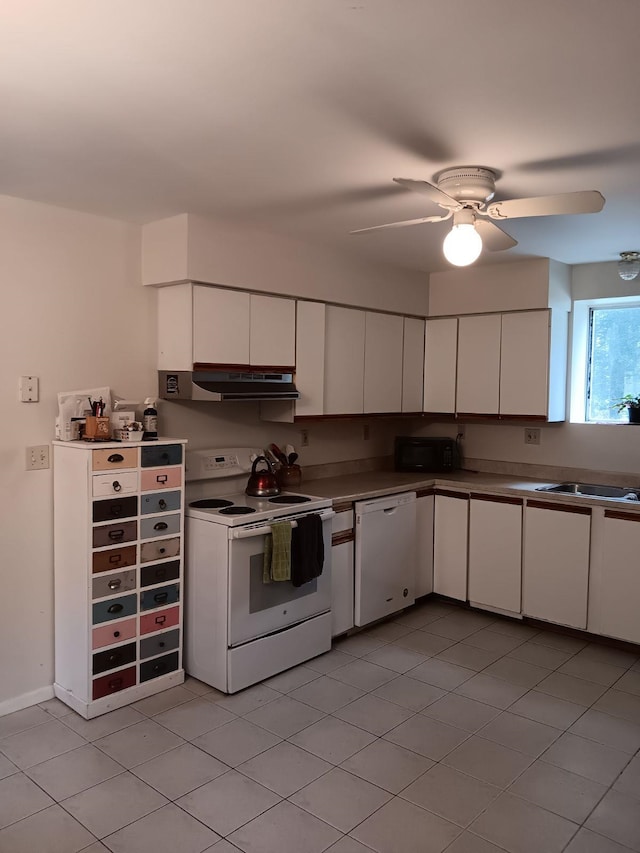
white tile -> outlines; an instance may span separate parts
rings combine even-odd
[[[472,823],[471,830],[486,839],[513,853],[560,853],[577,830],[576,824],[526,801],[508,794],[503,794],[489,806],[486,811]]]
[[[0,779],[3,779],[20,771],[8,758],[7,759],[4,755],[0,754]]]
[[[640,725],[631,722],[590,708],[577,721],[570,729],[570,732],[622,751],[634,754],[640,747]]]
[[[364,657],[375,649],[384,645],[385,641],[377,638],[367,633],[361,632],[336,642],[334,647],[339,651],[359,658]]]
[[[174,853],[178,850],[182,853],[201,853],[210,848],[213,843],[219,840],[219,835],[173,804],[169,804],[104,838],[104,842],[113,853]]]
[[[506,709],[518,699],[527,692],[527,688],[513,684],[483,673],[478,673],[472,678],[455,688],[456,693],[501,709]]]
[[[257,684],[237,693],[227,695],[223,694],[219,694],[214,697],[204,697],[216,702],[216,705],[236,715],[243,716],[253,711],[267,703],[276,699],[282,694],[280,692],[263,684]]]
[[[10,761],[22,769],[33,766],[63,753],[79,747],[87,743],[84,739],[68,728],[61,722],[46,715],[48,722],[6,737],[0,742],[2,751]]]
[[[571,658],[572,653],[553,648],[545,645],[537,644],[532,641],[528,641],[509,652],[508,657],[535,665],[550,670],[555,670]]]
[[[154,717],[154,721],[182,738],[190,740],[219,727],[235,719],[234,715],[217,704],[211,702],[204,698],[197,698],[187,703],[179,705],[161,713]]]
[[[626,669],[633,665],[639,660],[640,656],[637,654],[613,647],[597,642],[591,642],[577,654],[580,657],[585,657],[615,666],[618,666]]]
[[[344,653],[335,648],[330,651],[310,660],[305,663],[306,666],[319,673],[326,674],[338,668],[353,660],[353,656]]]
[[[46,723],[51,720],[51,715],[41,708],[37,706],[32,706],[0,717],[0,740],[9,736]]]
[[[563,853],[629,853],[629,848],[618,844],[611,840],[586,828],[582,827],[574,837]]]
[[[55,697],[37,704],[39,705],[37,706],[55,718],[61,718],[74,713],[70,707],[57,698]]]
[[[374,690],[376,688],[396,677],[396,672],[360,659],[359,659],[335,670],[331,673],[331,677],[344,683],[352,685],[366,691]]]
[[[411,677],[427,683],[445,690],[452,690],[458,686],[471,678],[476,674],[474,670],[456,665],[439,659],[431,659],[415,668],[411,672]]]
[[[523,642],[540,634],[538,630],[525,625],[521,622],[514,619],[501,618],[493,622],[491,626],[492,631],[516,638],[522,639]]]
[[[587,642],[574,637],[551,631],[539,631],[531,639],[531,643],[543,645],[563,651],[570,652],[574,654],[587,646]]]
[[[194,741],[194,745],[228,765],[235,766],[274,746],[282,739],[269,732],[242,719],[238,719],[204,735]]]
[[[446,853],[504,853],[504,848],[499,848],[491,843],[470,832],[465,831],[448,847]]]
[[[27,775],[56,800],[59,801],[124,772],[124,767],[94,746],[88,744],[30,768],[26,771]]]
[[[513,637],[493,631],[491,626],[474,633],[470,635],[464,640],[465,644],[488,650],[507,654],[518,648],[522,647],[524,640],[518,637]]]
[[[143,721],[145,716],[130,706],[112,711],[90,720],[86,720],[74,712],[70,715],[64,717],[64,724],[82,737],[87,741],[94,741],[135,724]]]
[[[131,769],[132,773],[169,799],[173,800],[218,777],[229,769],[227,765],[188,742]]]
[[[427,660],[428,658],[424,655],[411,649],[401,647],[396,645],[388,644],[377,649],[366,656],[365,660],[384,667],[398,673],[404,673]]]
[[[477,631],[487,627],[493,620],[481,617],[477,620],[471,619],[461,618],[461,615],[455,614],[442,618],[427,625],[425,630],[436,635],[459,641]]]
[[[405,611],[393,619],[393,623],[412,629],[419,629],[449,615],[448,612],[438,611],[422,607],[420,608],[409,608]]]
[[[291,797],[290,801],[344,833],[348,832],[370,815],[391,798],[391,794],[376,786],[343,770],[336,768],[300,790]]]
[[[54,801],[32,781],[23,774],[19,772],[0,781],[0,829],[46,808],[53,805]]]
[[[433,761],[412,751],[378,738],[371,744],[342,763],[342,768],[392,793],[396,794],[433,766]]]
[[[594,708],[630,721],[640,725],[640,696],[636,696],[616,689],[610,689],[594,704]]]
[[[132,704],[132,708],[147,716],[154,716],[189,701],[193,700],[195,694],[180,685],[162,691]]]
[[[636,851],[640,851],[640,805],[638,799],[613,789],[605,795],[586,822],[586,827]]]
[[[508,747],[525,753],[535,757],[539,755],[562,734],[562,731],[532,720],[506,712],[503,712],[487,724],[478,734],[482,737]]]
[[[327,849],[326,853],[371,853],[371,848],[365,846],[351,837],[345,835],[344,837]]]
[[[633,670],[628,670],[615,685],[616,690],[618,690],[633,694],[640,697],[640,672]]]
[[[258,815],[270,808],[281,800],[278,795],[236,771],[231,771],[202,786],[178,800],[176,804],[222,836],[226,836]]]
[[[110,735],[95,742],[96,746],[120,764],[128,769],[147,761],[182,744],[182,739],[150,719],[144,721]]]
[[[281,697],[244,716],[246,721],[262,727],[283,738],[287,737],[305,728],[323,717],[325,713],[288,696]]]
[[[167,804],[167,799],[128,772],[97,785],[63,801],[60,805],[98,838],[102,838]]]
[[[362,696],[365,692],[357,687],[341,682],[329,676],[321,676],[315,680],[296,689],[290,693],[290,697],[325,712],[330,713]]]
[[[430,633],[426,630],[420,630],[418,629],[395,640],[393,644],[400,647],[413,650],[428,657],[435,655],[455,644],[454,640]]]
[[[317,672],[303,665],[294,667],[271,678],[263,682],[264,685],[282,693],[289,693],[293,690],[319,677]]]
[[[372,628],[366,630],[367,636],[384,641],[388,643],[393,641],[411,632],[412,628],[396,621],[389,621],[380,623]]]
[[[183,686],[195,695],[201,696],[208,694],[215,694],[220,695],[219,691],[203,682],[190,676],[186,676]]]
[[[421,710],[445,695],[445,690],[407,676],[399,676],[373,691],[373,695],[399,705],[413,711]]]
[[[634,757],[625,768],[624,770],[616,780],[613,787],[618,790],[636,797],[640,799],[640,754]]]
[[[479,648],[461,642],[443,651],[437,656],[437,660],[442,660],[452,664],[476,671],[481,671],[500,658],[502,653]]]
[[[350,835],[380,853],[441,853],[460,832],[460,827],[400,798],[394,798],[353,830]]]
[[[558,671],[570,675],[581,678],[608,687],[612,686],[616,682],[625,674],[626,669],[586,657],[576,655],[560,667]]]
[[[474,732],[480,729],[500,713],[498,709],[477,701],[450,692],[426,708],[420,713],[469,732]]]
[[[565,733],[546,751],[542,757],[544,761],[606,785],[610,785],[629,761],[629,755],[611,748],[569,733]]]
[[[231,835],[230,841],[246,853],[320,853],[340,838],[339,831],[289,802],[283,801],[265,813],[245,825]]]
[[[579,824],[583,823],[597,803],[607,791],[606,786],[542,761],[536,761],[510,786],[510,792]]]
[[[288,797],[293,793],[329,771],[333,765],[288,742],[283,742],[237,766],[237,770],[283,797]]]
[[[435,761],[439,761],[466,739],[469,733],[418,714],[386,734],[384,739],[418,753]]]
[[[374,736],[352,725],[332,717],[326,717],[290,738],[291,742],[333,764],[339,764],[355,753],[362,749],[374,740]]]
[[[0,831],[0,852],[5,853],[62,853],[78,853],[85,850],[95,840],[93,835],[58,805],[53,805]]]
[[[559,729],[568,729],[585,711],[585,707],[532,689],[508,708],[510,712],[547,724]]]
[[[460,772],[443,764],[437,764],[402,791],[400,796],[452,822],[464,827],[468,826],[488,805],[500,792],[499,788]]]
[[[550,674],[551,670],[523,661],[508,657],[504,657],[489,666],[485,669],[484,674],[500,678],[510,683],[530,688],[532,688]]]
[[[413,712],[393,703],[369,694],[353,702],[334,712],[334,716],[376,735],[382,735],[411,717]]]
[[[443,763],[476,778],[502,788],[512,783],[532,762],[531,757],[488,740],[473,735],[443,759]]]

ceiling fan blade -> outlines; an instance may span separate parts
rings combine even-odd
[[[492,222],[484,219],[476,219],[475,223],[475,227],[482,239],[484,247],[490,251],[502,251],[514,247],[518,242]]]
[[[599,212],[603,208],[605,201],[604,197],[597,191],[583,191],[579,192],[495,202],[488,205],[486,213],[492,218],[501,220],[505,219],[551,215],[592,213]]]
[[[432,201],[439,205],[457,210],[463,206],[456,200],[442,191],[437,187],[425,181],[420,181],[409,179],[397,178],[393,178],[394,182],[406,188],[419,193],[427,195]]]
[[[451,218],[447,215],[441,216],[433,216],[401,221],[379,225],[361,229],[354,230],[349,232],[351,234],[355,234],[390,228],[396,228],[432,222],[439,222]]]

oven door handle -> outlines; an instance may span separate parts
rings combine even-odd
[[[243,539],[266,535],[271,533],[271,528],[268,523],[259,527],[249,528],[240,528],[230,530],[229,539]],[[336,513],[331,510],[320,515],[322,522],[329,520],[334,517]],[[292,519],[291,527],[297,527],[297,521]],[[276,522],[278,519],[274,519]]]

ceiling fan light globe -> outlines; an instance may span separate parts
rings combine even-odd
[[[464,223],[454,225],[443,241],[443,252],[447,261],[456,266],[467,266],[476,261],[482,250],[482,240],[473,224]]]
[[[619,253],[621,254],[621,259],[618,263],[618,273],[620,278],[627,281],[634,280],[640,273],[640,253],[633,251]]]

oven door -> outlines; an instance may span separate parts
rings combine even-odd
[[[324,548],[324,564],[322,574],[312,581],[297,588],[288,581],[263,583],[263,562],[266,536],[270,534],[270,526],[266,524],[229,529],[229,559],[228,638],[229,646],[236,646],[248,641],[276,632],[331,609],[331,519],[334,514],[332,510],[320,513],[322,520]]]

